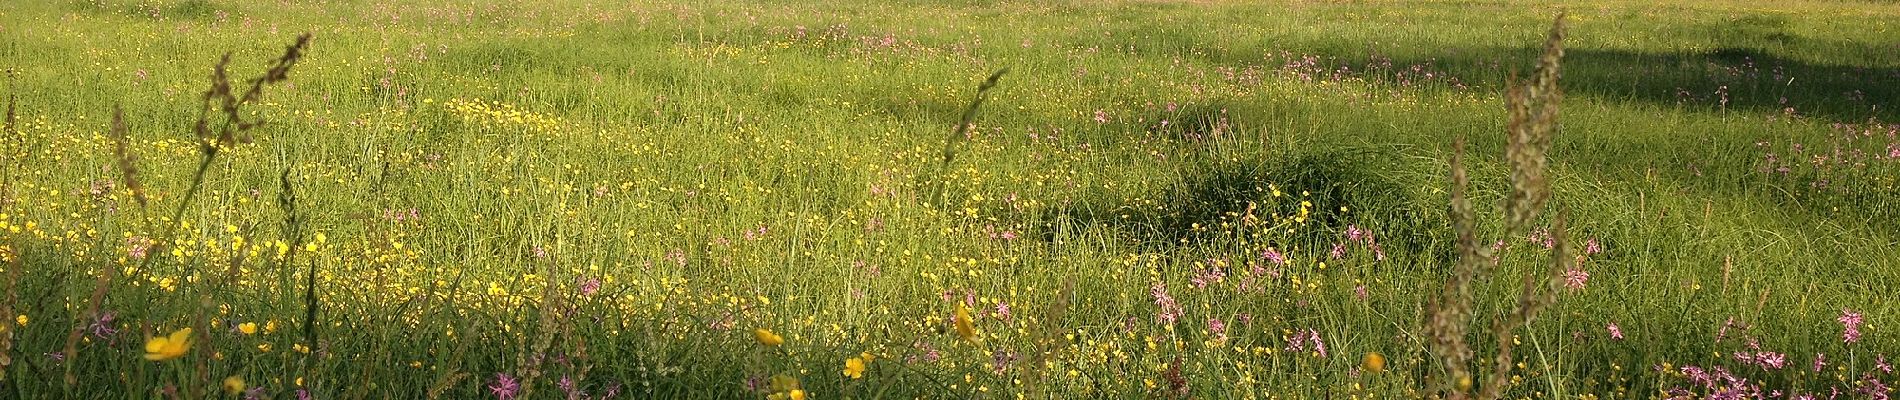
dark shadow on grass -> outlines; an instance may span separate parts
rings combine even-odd
[[[1342,234],[1353,224],[1376,234],[1389,255],[1450,259],[1449,223],[1427,203],[1411,198],[1400,181],[1385,174],[1380,159],[1393,156],[1376,150],[1343,149],[1236,162],[1202,161],[1186,168],[1180,180],[1169,185],[1156,202],[1133,204],[1098,198],[1052,211],[1043,221],[1069,221],[1082,226],[1107,227],[1134,237],[1145,250],[1154,251],[1222,242],[1250,230],[1286,238],[1271,245],[1285,251],[1295,248],[1324,250],[1342,241]],[[1233,228],[1245,225],[1249,211],[1260,223],[1250,228]]]
[[[1886,121],[1900,120],[1895,101],[1900,99],[1900,68],[1892,66],[1868,66],[1816,64],[1751,48],[1732,47],[1693,52],[1653,53],[1598,49],[1569,49],[1566,54],[1563,87],[1568,95],[1616,101],[1641,102],[1693,111],[1748,115],[1791,114],[1838,122],[1864,122],[1871,118]],[[1427,59],[1394,59],[1396,65],[1431,64],[1469,82],[1501,83],[1511,68],[1499,68],[1496,60],[1525,59],[1539,50],[1532,48],[1456,52]],[[1889,48],[1862,46],[1843,51],[1872,58],[1885,56],[1900,60],[1900,44]]]
[[[1750,48],[1732,47],[1695,52],[1649,53],[1595,49],[1572,49],[1567,52],[1562,86],[1569,97],[1652,106],[1660,112],[1668,109],[1759,121],[1795,119],[1842,124],[1900,121],[1900,67],[1815,64]],[[1664,179],[1702,195],[1752,198],[1820,220],[1867,227],[1882,232],[1900,235],[1900,199],[1900,190],[1877,182],[1842,182],[1839,175],[1772,174],[1761,170],[1764,154],[1778,151],[1759,148],[1756,142],[1793,140],[1821,148],[1822,136],[1809,134],[1724,136],[1705,133],[1691,135],[1626,135],[1576,140],[1560,135],[1556,152],[1565,164],[1618,180]],[[1473,82],[1501,82],[1505,75],[1491,60],[1525,59],[1538,50],[1525,48],[1456,53],[1448,57],[1393,61],[1402,65],[1428,63]],[[1900,44],[1888,48],[1837,43],[1808,43],[1868,59],[1884,53],[1900,61]],[[1503,148],[1502,136],[1476,135],[1473,143],[1484,149]],[[1790,42],[1801,40],[1784,35],[1769,39]]]

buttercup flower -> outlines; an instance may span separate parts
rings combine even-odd
[[[959,337],[965,340],[973,340],[976,334],[971,315],[967,307],[959,302],[954,318],[955,328]]]
[[[177,358],[189,351],[192,329],[188,327],[177,330],[166,337],[158,337],[148,338],[145,347],[145,359],[153,361],[162,361]]]
[[[775,375],[770,380],[770,389],[774,392],[766,397],[770,400],[806,400],[806,393],[797,379],[784,375]]]
[[[245,381],[241,378],[237,376],[232,376],[225,378],[222,382],[222,386],[228,395],[236,395],[242,393],[246,389]]]
[[[867,367],[867,362],[866,358],[860,357],[853,357],[846,360],[842,374],[852,379],[861,379]]]
[[[767,329],[760,328],[753,332],[756,340],[761,344],[769,347],[782,345],[784,343],[784,339],[780,336]]]
[[[1371,372],[1384,372],[1386,359],[1380,354],[1376,352],[1366,354],[1361,366],[1363,370]]]

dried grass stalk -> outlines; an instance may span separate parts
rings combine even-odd
[[[1511,81],[1506,96],[1508,142],[1505,155],[1511,170],[1511,189],[1503,205],[1505,217],[1504,235],[1509,238],[1528,232],[1550,200],[1547,155],[1558,127],[1556,118],[1562,95],[1558,85],[1566,26],[1563,13],[1556,16],[1534,75],[1528,82]],[[1449,214],[1456,236],[1458,258],[1440,298],[1432,301],[1426,327],[1429,349],[1445,368],[1428,382],[1428,389],[1450,399],[1473,398],[1474,378],[1468,369],[1475,355],[1467,340],[1473,311],[1474,283],[1488,278],[1496,260],[1489,247],[1479,242],[1476,225],[1477,214],[1466,193],[1469,181],[1463,162],[1463,139],[1456,141],[1450,163],[1452,182]],[[1526,275],[1515,307],[1490,326],[1499,346],[1489,381],[1475,394],[1478,399],[1495,399],[1501,397],[1507,384],[1515,345],[1512,332],[1529,324],[1543,309],[1555,302],[1555,286],[1559,285],[1568,249],[1564,219],[1556,219],[1550,273]]]
[[[933,192],[928,199],[941,205],[944,201],[943,196],[947,183],[943,178],[949,173],[951,165],[961,149],[961,144],[967,140],[975,118],[980,106],[987,98],[988,91],[996,87],[1001,77],[1010,71],[1007,67],[993,73],[979,87],[975,98],[962,115],[958,123],[953,129],[952,134],[946,139],[942,154],[942,161],[936,177],[936,181],[931,183],[934,187]]]

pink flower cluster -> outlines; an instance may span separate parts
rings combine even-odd
[[[1386,255],[1382,247],[1377,241],[1375,236],[1368,230],[1361,229],[1355,225],[1349,225],[1344,233],[1346,237],[1347,241],[1342,243],[1335,243],[1328,255],[1333,259],[1339,259],[1345,256],[1348,250],[1347,244],[1359,244],[1372,251],[1374,255],[1375,260],[1381,261],[1385,260]]]
[[[1857,343],[1861,337],[1860,327],[1864,322],[1863,318],[1861,314],[1844,308],[1842,316],[1836,320],[1844,326],[1843,339],[1844,343]]]
[[[1165,284],[1157,282],[1151,288],[1151,294],[1154,298],[1155,303],[1157,307],[1157,318],[1161,323],[1172,324],[1183,314],[1183,310],[1172,296],[1167,292]]]
[[[1303,330],[1296,331],[1288,340],[1286,351],[1293,353],[1305,352],[1309,347],[1320,357],[1327,357],[1328,353],[1326,345],[1319,334],[1315,329],[1308,328]]]

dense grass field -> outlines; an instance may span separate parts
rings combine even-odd
[[[1900,376],[1900,68],[1900,6],[1890,1],[868,1],[456,0],[434,1],[15,0],[0,8],[0,67],[9,70],[0,211],[0,398],[772,398],[1454,398],[1461,384],[1434,346],[1432,316],[1463,258],[1451,211],[1453,143],[1463,138],[1478,240],[1495,256],[1472,284],[1469,384],[1514,398],[1888,398]],[[1567,12],[1558,124],[1549,154],[1549,210],[1514,235],[1502,215],[1515,171],[1506,160],[1506,91],[1512,76],[1530,77],[1558,12]],[[1519,330],[1493,326],[1542,292],[1555,301]],[[228,52],[228,89],[214,87],[213,69]],[[1500,375],[1492,367],[1501,342],[1516,348]],[[278,61],[303,32],[312,36],[297,56]]]

